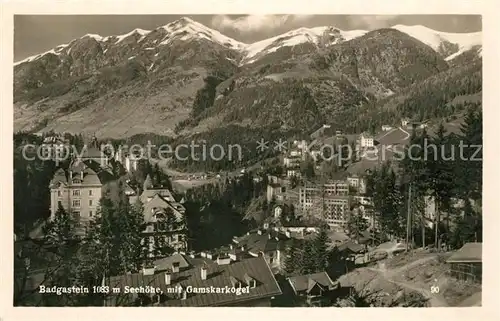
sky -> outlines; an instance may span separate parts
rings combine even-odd
[[[402,24],[407,25],[423,25],[434,30],[461,33],[482,31],[481,15],[386,15],[382,16],[368,15],[214,15],[190,15],[188,17],[209,27],[218,30],[227,36],[245,43],[250,43],[272,37],[300,27],[334,26],[342,30],[352,30],[356,29],[371,30]],[[124,34],[136,28],[151,30],[174,21],[184,15],[15,15],[14,20],[14,61],[18,61],[30,56],[43,52],[89,33],[105,36]]]

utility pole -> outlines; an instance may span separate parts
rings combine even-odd
[[[406,239],[406,252],[408,252],[409,248],[410,234],[412,229],[411,228],[412,224],[411,226],[411,195],[412,187],[411,183],[409,183],[408,200],[407,219]]]

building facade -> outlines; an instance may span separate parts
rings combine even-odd
[[[347,181],[336,181],[320,185],[307,185],[299,189],[299,202],[298,207],[302,212],[316,217],[325,219],[326,223],[331,226],[342,226],[347,223],[349,216],[349,186]]]
[[[359,144],[361,148],[369,148],[374,146],[374,137],[371,135],[367,133],[362,133],[359,138]]]
[[[96,215],[99,208],[99,201],[102,195],[103,186],[114,179],[113,175],[109,168],[102,168],[99,163],[92,159],[86,158],[86,160],[74,159],[71,163],[67,171],[61,168],[56,171],[53,178],[50,183],[51,219],[53,219],[55,214],[60,206],[73,215],[78,222],[85,223],[89,221]]]
[[[144,232],[143,231],[144,238],[142,242],[144,248],[150,258],[155,258],[164,257],[171,254],[175,251],[187,251],[187,230],[184,206],[175,200],[170,190],[162,188],[158,189],[146,186],[139,198],[143,208],[144,221],[146,225]],[[138,198],[132,196],[129,199],[132,204],[136,204]]]

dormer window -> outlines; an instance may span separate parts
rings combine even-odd
[[[256,286],[256,280],[253,279],[249,281],[249,285],[251,288],[255,288]]]
[[[81,184],[81,180],[77,178],[75,180],[74,178],[72,182],[74,183],[72,184]]]

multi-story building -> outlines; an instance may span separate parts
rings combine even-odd
[[[370,228],[374,228],[375,226],[375,220],[373,208],[373,199],[372,197],[362,196],[353,196],[353,201],[356,206],[354,210],[357,212],[362,214],[363,218],[364,218],[369,222]]]
[[[291,156],[285,156],[283,159],[283,165],[288,168],[291,168],[299,166],[301,162],[301,157],[299,156],[293,156],[289,155]]]
[[[333,195],[342,196],[347,196],[349,193],[349,186],[347,182],[343,180],[337,180],[329,183],[327,183],[323,185],[324,191],[325,194],[329,196]]]
[[[138,162],[139,164],[140,155],[136,155],[128,153],[129,152],[124,151],[120,148],[116,152],[114,156],[115,160],[121,163],[127,171],[128,172],[134,171],[137,170]]]
[[[392,129],[393,129],[393,127],[389,125],[382,125],[382,131],[388,131]]]
[[[61,168],[56,171],[53,178],[50,183],[51,197],[51,217],[52,219],[60,206],[73,215],[76,219],[82,223],[89,221],[97,214],[99,202],[102,195],[103,186],[114,179],[112,172],[107,169],[101,168],[97,163],[90,160],[82,161],[75,158],[67,171]]]
[[[366,193],[366,179],[363,177],[355,174],[353,175],[352,175],[347,178],[347,181],[350,187],[354,188],[359,194],[363,194]]]
[[[345,181],[334,181],[321,185],[307,185],[299,189],[299,201],[298,208],[303,212],[324,219],[331,226],[341,226],[348,222],[349,204],[349,184]]]
[[[143,245],[148,252],[149,258],[163,257],[170,254],[174,251],[185,251],[187,248],[187,235],[184,206],[175,200],[170,190],[162,188],[153,188],[145,184],[143,193],[138,197],[143,207],[143,213],[146,226],[144,233]],[[137,196],[130,196],[129,201],[133,204],[137,202]],[[148,175],[147,181],[151,181]]]
[[[300,168],[288,168],[286,174],[287,177],[290,178],[295,177],[299,177],[300,179],[301,175]]]
[[[359,146],[362,148],[369,148],[374,146],[374,137],[371,135],[365,132],[366,133],[362,133],[359,137]]]

